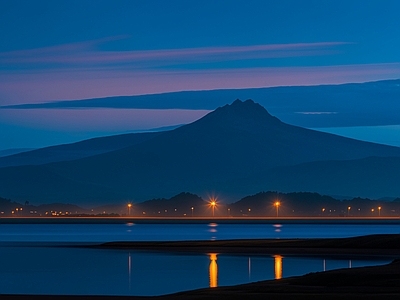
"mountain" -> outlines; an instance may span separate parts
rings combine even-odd
[[[94,138],[74,143],[47,147],[33,150],[19,151],[23,153],[15,153],[0,158],[0,167],[31,165],[39,165],[53,162],[66,161],[78,159],[121,149],[140,143],[157,135],[157,132],[151,132],[147,133],[134,133],[111,136],[106,137]]]
[[[373,163],[366,161],[365,168],[372,168],[365,171],[371,177],[359,177],[366,179],[356,186],[365,185],[363,190],[358,190],[349,182],[345,182],[354,171],[347,174],[347,168],[354,170],[357,161],[371,157],[400,158],[400,148],[359,141],[286,124],[271,115],[260,105],[250,100],[244,101],[237,100],[231,104],[219,108],[197,121],[170,131],[160,133],[155,136],[125,148],[76,160],[59,162],[36,166],[9,167],[0,169],[0,195],[15,200],[27,200],[45,202],[67,201],[71,203],[97,202],[102,203],[120,199],[139,201],[151,198],[169,197],[185,190],[201,195],[206,195],[214,192],[233,197],[237,197],[265,190],[275,190],[279,187],[286,190],[294,188],[301,191],[308,187],[314,187],[306,190],[329,194],[357,195],[369,189],[370,182],[366,180],[379,180],[378,176],[384,175],[384,168],[374,176]],[[332,182],[322,180],[330,168],[339,168]],[[391,193],[400,194],[400,187],[391,187],[389,195],[386,190],[380,190],[381,196],[396,196]],[[314,179],[319,181],[320,185],[330,189],[330,193],[318,189],[318,184],[312,185]],[[400,171],[393,171],[390,175],[399,178]],[[335,186],[343,187],[340,192],[335,192]]]
[[[35,149],[33,148],[17,148],[13,149],[10,149],[0,150],[0,157],[8,156],[16,154],[23,152],[31,151]]]
[[[263,177],[272,185],[277,189],[281,191],[310,191],[321,192],[328,194],[348,195],[373,198],[379,198],[383,195],[398,197],[400,194],[399,186],[400,174],[400,157],[369,157],[355,160],[323,161],[312,162],[293,166],[276,168],[273,176]]]
[[[305,127],[365,126],[400,124],[400,100],[400,79],[361,83],[353,83],[334,85],[274,87],[266,88],[233,89],[202,91],[188,91],[146,95],[130,96],[124,96],[66,101],[58,101],[45,103],[2,106],[0,109],[71,108],[94,108],[98,107],[107,108],[158,109],[198,109],[213,110],[230,102],[236,98],[246,99],[251,98],[270,110],[269,111],[287,123]]]

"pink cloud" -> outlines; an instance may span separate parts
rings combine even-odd
[[[52,70],[48,72],[29,72],[13,74],[0,74],[0,89],[2,97],[0,105],[41,102],[54,100],[94,98],[121,95],[136,95],[188,90],[200,90],[267,87],[276,86],[303,85],[336,84],[351,82],[363,82],[377,80],[400,78],[400,63],[391,63],[389,64],[376,64],[306,67],[249,68],[241,69],[206,70],[164,71],[148,70],[144,71],[124,70],[109,68],[57,70]]]
[[[73,64],[106,64],[126,62],[143,64],[145,60],[148,64],[151,60],[157,62],[166,60],[175,63],[182,61],[200,61],[208,60],[212,61],[216,59],[223,61],[239,59],[264,58],[308,56],[313,55],[323,55],[329,53],[330,49],[350,43],[342,42],[297,43],[287,44],[274,44],[224,47],[207,47],[197,48],[175,49],[146,50],[136,51],[100,51],[95,49],[98,44],[104,42],[104,40],[78,43],[74,43],[44,48],[8,52],[0,53],[0,64],[27,64],[50,63]]]

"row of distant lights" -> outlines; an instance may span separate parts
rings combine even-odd
[[[67,211],[64,214],[62,211],[56,212],[58,211],[49,211],[51,212],[46,211],[44,215],[48,215],[51,214],[52,216],[69,215],[72,213]],[[213,198],[209,203],[210,207],[214,209],[217,205],[217,201]],[[16,209],[12,211],[12,214],[18,213],[18,212],[23,210],[22,206],[21,208],[16,208]],[[278,200],[273,205],[278,210],[281,204]],[[133,204],[129,203],[128,206],[129,213],[130,215],[130,210]],[[30,210],[30,214],[37,214],[37,211]],[[347,211],[349,214],[352,206],[348,206]],[[377,209],[378,209],[379,215],[382,208],[380,205]],[[326,208],[322,208],[322,212],[326,212]],[[373,212],[376,210],[372,207],[371,212]],[[191,207],[192,212],[193,214],[194,208],[195,207]],[[164,211],[166,214],[168,211],[166,208]],[[144,210],[142,213],[144,216],[146,213]],[[4,214],[4,211],[1,211],[0,214]],[[251,208],[249,208],[248,211],[251,212]],[[174,211],[177,212],[177,210],[175,207]],[[357,211],[361,211],[360,207]],[[158,210],[158,214],[162,213]],[[230,208],[228,208],[228,211],[230,211]],[[328,212],[332,212],[332,210],[328,210],[330,211]],[[333,210],[335,212],[337,210]],[[106,213],[105,211],[102,213]]]
[[[382,208],[380,205],[377,209],[378,209],[379,215]],[[351,209],[351,206],[348,206],[347,211],[349,213]],[[322,212],[324,212],[327,210],[324,208],[322,208]],[[373,212],[376,210],[373,208],[371,208],[371,212]],[[359,209],[358,207],[358,211],[361,211],[360,207]],[[329,210],[329,212],[332,212],[332,210]]]
[[[212,201],[211,199],[210,206],[214,208],[217,204],[216,200],[213,199]],[[128,215],[130,215],[130,211],[132,207],[132,204],[130,203],[129,202],[127,206],[128,208]],[[191,207],[192,214],[193,214],[194,208],[195,207]],[[178,210],[179,209],[175,208],[174,211],[177,212]],[[165,209],[164,212],[167,213],[168,211],[169,210]],[[145,215],[146,213],[147,212],[143,211],[142,214]],[[158,211],[158,214],[161,214],[161,211]],[[186,213],[183,215],[186,216]]]
[[[45,214],[46,215],[58,216],[63,215],[69,215],[72,213],[67,211],[64,214],[62,211],[56,212],[58,211],[49,211],[51,212],[46,211]],[[15,210],[12,210],[11,213],[13,214],[17,214],[19,212],[23,211],[23,208],[21,207],[19,208],[15,208]],[[37,211],[35,210],[30,210],[30,214],[37,214]],[[0,214],[4,214],[6,212],[2,211],[1,210]]]
[[[215,199],[211,199],[209,203],[209,206],[213,209],[213,213],[214,215],[214,210],[217,205],[217,201]],[[278,209],[280,205],[280,201],[279,203],[278,201],[274,203],[274,206]],[[127,206],[128,206],[128,214],[130,214],[130,212],[132,205],[130,202]],[[194,207],[191,207],[192,214],[193,216]],[[166,209],[163,211],[166,213],[169,211]],[[144,211],[141,213],[144,215],[147,213]],[[177,212],[177,208],[175,208],[174,211]],[[248,211],[251,212],[251,208],[249,208]],[[162,213],[160,212],[162,211],[158,211],[158,214]],[[230,212],[230,208],[228,208],[229,213]],[[186,216],[186,213],[183,215]]]
[[[209,206],[214,209],[217,205],[217,201],[215,199],[213,199],[209,201]],[[277,211],[277,215],[278,214],[279,206],[280,208],[281,204],[279,201],[277,201],[273,203],[273,206],[276,207]],[[129,213],[132,206],[132,205],[130,202],[128,205]],[[379,213],[379,215],[382,208],[380,205],[379,207],[377,207]],[[351,206],[348,206],[347,211],[349,213],[351,209]],[[322,212],[326,212],[326,208],[321,208]],[[376,210],[373,208],[372,207],[371,212],[373,212]],[[193,214],[194,207],[191,207],[192,212]],[[251,208],[248,208],[248,212],[251,212]],[[169,211],[166,209],[163,211],[166,213]],[[147,213],[144,211],[141,213],[144,215]],[[175,207],[174,211],[176,212],[177,210]],[[358,211],[361,211],[360,207],[359,209],[358,207]],[[162,211],[158,211],[158,214],[162,213],[160,212]],[[229,213],[230,212],[230,208],[228,208]],[[329,212],[332,212],[332,210],[329,210]],[[337,210],[333,210],[334,212]]]

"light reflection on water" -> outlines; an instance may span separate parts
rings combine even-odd
[[[215,223],[205,224],[138,224],[128,223],[126,224],[1,224],[0,237],[0,242],[68,242],[95,243],[113,241],[159,241],[202,240],[245,239],[280,238],[316,238],[347,237],[374,234],[400,234],[400,225],[392,224],[364,224],[360,225],[346,224],[234,224],[219,224]]]
[[[281,279],[282,277],[283,272],[282,269],[283,269],[282,260],[283,257],[279,255],[274,255],[274,269],[275,279]]]
[[[82,248],[45,247],[0,247],[0,293],[42,294],[121,295],[157,295],[199,288],[232,285],[271,279],[276,279],[332,269],[382,264],[390,262],[389,258],[364,259],[351,257],[337,260],[327,257],[306,257],[282,256],[278,254],[271,256],[228,255],[215,253],[201,254],[181,254],[154,252],[145,252],[122,250],[105,250]]]
[[[209,254],[210,261],[209,270],[209,278],[210,282],[209,286],[210,288],[214,288],[218,286],[218,271],[217,258],[217,254],[215,253],[211,253],[213,254]]]

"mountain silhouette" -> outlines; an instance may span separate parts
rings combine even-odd
[[[306,166],[300,172],[298,165],[330,161],[348,161],[340,171],[345,173],[354,161],[370,157],[400,157],[400,148],[359,141],[286,124],[269,114],[267,110],[251,100],[242,101],[236,100],[232,104],[223,106],[194,122],[171,131],[163,132],[130,146],[113,151],[80,159],[33,166],[6,167],[0,169],[0,194],[5,197],[20,201],[24,200],[48,202],[67,200],[71,203],[98,202],[110,202],[114,200],[127,199],[138,201],[154,198],[169,197],[184,191],[189,191],[203,196],[215,192],[239,198],[249,193],[280,187],[290,191],[292,187],[303,190],[296,180],[300,179],[305,180],[309,174]],[[332,165],[326,169],[313,167],[312,178],[319,178],[330,169]],[[293,182],[285,180],[285,168],[295,168],[297,176],[293,176]],[[328,183],[332,189],[332,193],[337,182]],[[274,178],[274,172],[280,176],[281,182]],[[51,178],[48,184],[44,178]],[[340,193],[345,193],[346,189],[341,189]],[[369,161],[366,167],[371,168]],[[357,192],[350,188],[353,194]],[[385,197],[385,191],[381,191]]]
[[[95,138],[90,139],[74,143],[61,145],[51,146],[33,150],[25,151],[4,157],[0,157],[0,167],[31,165],[39,165],[54,162],[73,160],[113,151],[131,146],[140,143],[157,135],[159,132],[149,132],[147,133],[134,133]]]

